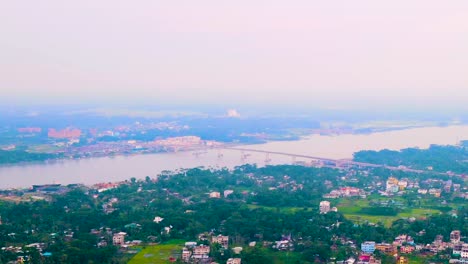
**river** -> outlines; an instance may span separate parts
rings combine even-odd
[[[6,166],[0,167],[0,189],[12,188],[29,187],[33,184],[59,183],[64,184],[76,183],[91,184],[102,182],[112,182],[125,180],[134,177],[141,180],[147,176],[154,177],[164,170],[176,170],[182,168],[191,168],[200,166],[217,168],[224,167],[232,167],[247,163],[255,163],[260,166],[265,165],[266,154],[256,153],[244,153],[250,155],[242,160],[240,150],[209,150],[204,153],[197,155],[191,152],[166,153],[126,156],[106,157],[72,160],[64,160],[43,164],[27,164]],[[383,132],[368,134],[345,134],[332,136],[312,135],[297,141],[278,141],[255,145],[247,145],[242,148],[256,149],[337,159],[351,159],[353,153],[360,150],[380,150],[385,148],[395,150],[411,147],[427,148],[431,144],[454,144],[460,140],[468,140],[468,126],[450,126],[448,127],[427,127]],[[271,164],[283,164],[293,162],[290,157],[278,155],[270,155]]]

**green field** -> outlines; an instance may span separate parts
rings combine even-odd
[[[416,208],[412,208],[404,209],[395,216],[380,215],[371,215],[360,212],[362,208],[369,207],[369,200],[360,200],[342,199],[337,206],[339,211],[348,219],[354,222],[358,223],[367,222],[376,223],[381,222],[387,227],[391,226],[393,222],[399,219],[413,217],[418,218],[425,217],[431,215],[440,213],[440,211],[434,209]]]
[[[43,144],[45,145],[37,145],[31,146],[28,148],[28,152],[35,153],[53,153],[63,148],[52,145],[48,144]]]
[[[284,213],[291,213],[291,214],[295,213],[299,211],[303,211],[304,209],[304,207],[276,207],[257,205],[249,204],[246,206],[250,209],[257,209],[259,208],[270,211],[274,211],[279,210],[279,212]],[[312,210],[313,209],[309,208],[305,207],[306,211]]]
[[[305,262],[302,258],[301,254],[297,252],[285,252],[279,251],[281,252],[271,252],[271,256],[273,257],[273,264],[280,264],[299,263],[305,263],[303,264],[310,263],[311,262]]]
[[[183,240],[171,240],[171,241],[161,244],[150,246],[145,247],[127,263],[132,264],[138,264],[142,263],[153,264],[162,264],[171,263],[169,260],[170,256],[178,258],[180,256],[181,252],[184,242]]]

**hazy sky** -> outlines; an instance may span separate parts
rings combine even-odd
[[[212,0],[184,1],[174,0],[160,1],[156,0],[120,1],[116,0],[42,1],[3,1],[0,6],[0,98],[25,102],[57,101],[104,102],[183,102],[229,104],[258,103],[278,106],[300,104],[334,108],[373,105],[397,106],[401,105],[436,106],[447,104],[451,107],[461,107],[468,104],[468,0],[323,1],[302,0],[292,1],[258,0],[232,1]]]

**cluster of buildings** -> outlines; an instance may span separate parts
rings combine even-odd
[[[377,250],[383,253],[397,257],[397,263],[407,263],[408,260],[406,256],[407,254],[411,254],[415,252],[430,254],[434,254],[447,251],[450,248],[452,252],[452,258],[450,263],[468,263],[468,243],[461,242],[461,232],[458,230],[453,230],[450,235],[450,241],[446,242],[443,241],[443,236],[438,235],[431,244],[424,245],[415,243],[413,238],[405,234],[397,236],[392,243],[377,243],[374,241],[368,241],[361,243],[361,251],[363,256],[371,256]]]
[[[60,139],[73,139],[80,138],[82,134],[82,131],[79,129],[68,128],[61,130],[57,130],[52,128],[48,130],[48,136],[49,138]]]
[[[154,145],[169,150],[175,151],[193,148],[196,147],[212,147],[222,145],[215,141],[209,141],[203,140],[197,136],[182,136],[180,137],[172,137],[165,139],[159,139],[149,143],[148,144]]]
[[[386,182],[386,192],[389,193],[397,193],[397,192],[405,190],[405,189],[408,185],[408,181],[403,179],[401,180],[396,179],[398,178],[393,177],[389,177]]]
[[[186,242],[182,250],[181,259],[184,263],[212,263],[212,259],[209,255],[211,250],[211,246],[203,244],[199,245],[198,246],[197,242]],[[223,250],[229,249],[229,236],[217,235],[219,236],[211,236],[211,244],[219,244]],[[241,258],[229,258],[226,263],[229,264],[241,264]],[[205,241],[209,239],[203,234],[199,236],[199,240]],[[242,248],[233,248],[234,253],[239,254]]]
[[[363,190],[355,187],[344,187],[334,190],[333,190],[329,193],[322,196],[324,197],[322,198],[333,199],[344,197],[358,197],[365,198],[367,197],[367,193]]]
[[[212,192],[211,192],[207,195],[209,195],[209,198],[213,198],[217,199],[221,198],[221,193],[216,191]],[[226,198],[230,195],[234,193],[234,191],[232,190],[224,190],[223,195],[224,198]]]

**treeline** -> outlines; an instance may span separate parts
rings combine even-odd
[[[229,235],[233,244],[247,248],[246,244],[255,240],[259,246],[266,241],[277,241],[289,235],[294,242],[294,252],[300,255],[298,263],[325,261],[332,257],[343,259],[354,254],[343,241],[351,240],[358,244],[364,241],[391,242],[393,238],[402,233],[413,235],[417,242],[431,242],[438,233],[447,236],[453,229],[466,230],[467,208],[459,208],[458,218],[444,215],[431,217],[411,223],[405,220],[397,221],[390,229],[380,225],[354,224],[339,213],[318,214],[318,205],[321,195],[329,191],[324,182],[336,184],[345,172],[326,168],[311,168],[285,165],[260,168],[247,164],[233,170],[209,170],[199,168],[161,175],[158,179],[147,178],[141,181],[133,179],[115,189],[100,193],[96,191],[77,188],[63,195],[55,195],[50,202],[43,201],[1,204],[0,211],[3,223],[0,227],[0,248],[39,242],[46,244],[46,251],[51,252],[52,257],[43,257],[34,253],[36,263],[118,263],[122,257],[112,245],[112,234],[106,233],[106,227],[113,232],[127,232],[126,240],[141,240],[145,242],[162,242],[174,239],[193,241],[203,232]],[[250,249],[245,251],[245,257],[260,260],[271,259],[268,252],[261,249]],[[224,190],[234,190],[227,198],[210,199],[208,193],[216,191],[222,194]],[[1,251],[0,256],[1,263],[14,259],[14,255]],[[103,210],[112,199],[115,211],[107,213]],[[104,238],[110,245],[97,249],[96,244]],[[229,255],[214,255],[216,261],[222,263]],[[152,221],[157,215],[165,219],[159,223]],[[381,213],[393,214],[391,209],[383,208]],[[424,236],[415,235],[422,230],[427,230]],[[173,227],[169,233],[164,232],[164,227]],[[91,229],[104,231],[91,235]],[[262,263],[247,260],[246,263]]]
[[[38,153],[28,152],[24,150],[0,150],[0,164],[12,164],[26,162],[34,162],[50,160],[59,158],[62,156],[58,154]]]
[[[398,166],[402,165],[417,169],[427,169],[428,167],[432,167],[434,171],[443,172],[451,171],[457,173],[468,173],[468,148],[461,146],[448,146],[432,145],[427,149],[409,148],[398,151],[389,150],[373,151],[369,150],[356,152],[354,155],[354,161],[371,163],[376,164],[383,164],[391,166]]]

